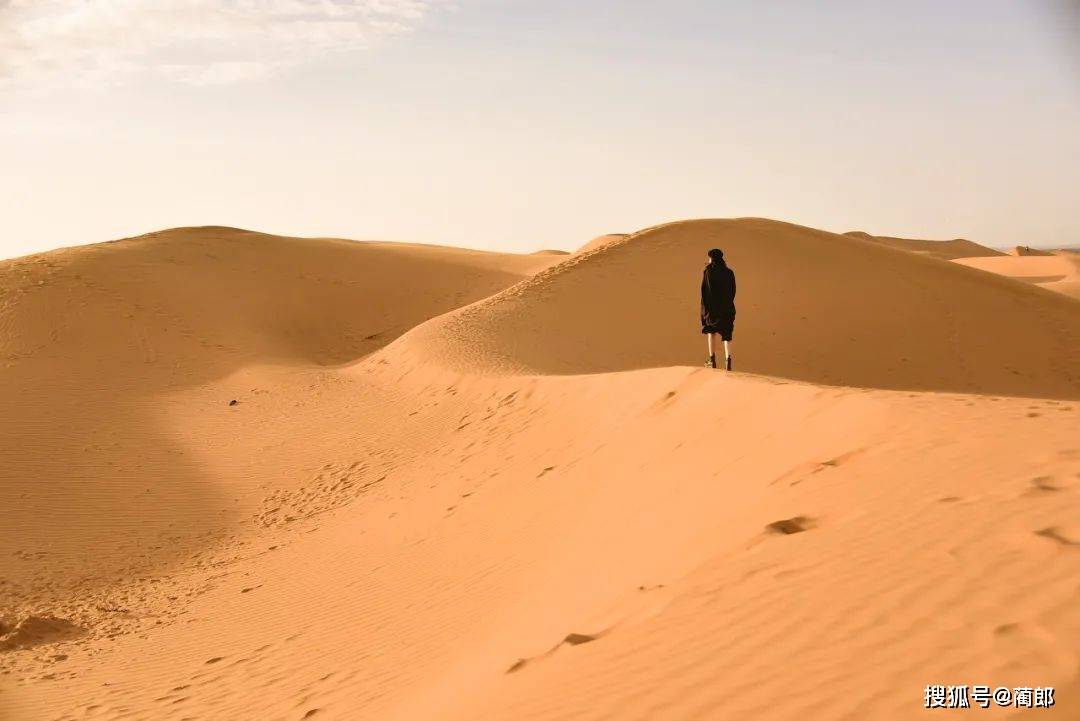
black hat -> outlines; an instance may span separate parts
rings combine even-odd
[[[708,251],[708,255],[711,260],[716,261],[722,261],[724,257],[723,251],[717,248],[713,248]]]

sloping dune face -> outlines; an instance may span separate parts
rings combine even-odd
[[[415,331],[419,343],[442,346],[446,361],[457,368],[492,366],[505,370],[568,374],[608,372],[647,367],[697,364],[705,355],[699,322],[699,283],[708,248],[721,247],[739,279],[734,354],[738,369],[755,373],[830,384],[899,389],[921,389],[1072,398],[1080,396],[1080,308],[1075,303],[1000,278],[849,237],[769,220],[744,219],[684,222],[652,228],[564,262],[500,294]]]
[[[0,506],[19,509],[0,525],[0,577],[24,594],[40,593],[55,599],[73,585],[98,586],[134,563],[152,563],[187,553],[220,528],[222,491],[161,415],[176,404],[167,394],[208,387],[253,364],[319,366],[353,360],[389,342],[419,322],[507,287],[552,260],[422,246],[288,238],[223,228],[193,228],[0,262],[0,460]],[[193,415],[224,407],[243,386],[198,399]],[[64,569],[90,569],[92,574],[65,574]],[[173,513],[156,513],[165,504]],[[54,571],[46,582],[41,571]]]
[[[221,362],[228,367],[249,358],[331,364],[352,360],[380,347],[421,321],[512,284],[553,260],[408,244],[289,238],[227,228],[180,229],[3,262],[0,272],[9,312],[18,300],[18,313],[6,312],[2,352],[10,359],[32,358],[36,365],[56,358],[91,373],[123,361],[159,370],[177,360],[197,356],[199,367]]]
[[[912,239],[872,235],[862,231],[850,231],[843,235],[861,239],[898,249],[947,260],[958,258],[977,257],[989,257],[1003,255],[1000,251],[986,247],[965,239],[939,240],[932,240]]]

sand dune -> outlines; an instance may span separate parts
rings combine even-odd
[[[1033,248],[1026,246],[1014,246],[1008,254],[1019,257],[1034,256],[1048,256],[1053,254],[1052,251],[1041,249]]]
[[[189,413],[220,416],[229,401],[250,396],[257,380],[237,380],[237,372],[252,366],[327,366],[358,358],[382,346],[421,321],[504,288],[553,260],[414,245],[286,238],[223,228],[192,228],[7,261],[0,264],[0,395],[9,411],[0,415],[0,485],[7,505],[17,500],[21,513],[0,526],[0,546],[27,557],[0,554],[0,576],[28,597],[41,593],[53,598],[73,588],[107,585],[134,565],[187,556],[219,530],[218,507],[233,502],[208,476],[198,459],[217,436],[185,446],[186,430],[161,414],[177,405],[172,398],[191,393]],[[48,590],[35,581],[43,564],[54,572]],[[163,503],[177,510],[175,518],[150,512]]]
[[[1006,253],[962,239],[940,241],[907,239],[872,235],[861,231],[852,231],[844,234],[890,247],[945,260],[1028,282],[1071,297],[1080,298],[1080,276],[1077,271],[1077,264],[1070,261],[1075,252],[1067,248],[1052,250],[1037,249],[1024,246],[1015,246]]]
[[[1025,255],[959,259],[955,261],[966,266],[1027,282],[1080,300],[1080,255],[1066,251],[1060,251],[1043,255]]]
[[[655,228],[568,258],[482,254],[441,248],[287,239],[222,229],[196,229],[9,262],[0,266],[0,327],[5,331],[0,398],[19,413],[4,419],[0,483],[5,519],[0,575],[0,715],[17,721],[45,719],[763,719],[921,719],[924,684],[1057,685],[1062,706],[1077,688],[1080,456],[1076,441],[1075,302],[989,274],[810,229],[762,220],[693,222]],[[703,249],[724,246],[740,276],[739,362],[768,377],[684,367],[701,356],[692,303]],[[979,394],[879,391],[900,344],[925,357],[897,385],[970,390]],[[980,355],[976,304],[1029,347],[1014,357],[1000,344]],[[820,358],[834,361],[837,382],[867,381],[864,387],[826,387],[779,378],[821,379]],[[881,348],[836,350],[843,332]],[[960,358],[966,374],[934,370]],[[1042,400],[983,395],[1011,390]],[[782,356],[772,366],[756,343]],[[665,311],[676,331],[658,330]]]
[[[3,262],[4,293],[18,302],[18,313],[8,313],[3,350],[9,357],[42,359],[53,348],[78,355],[78,371],[95,362],[149,362],[146,354],[130,353],[142,338],[139,326],[157,321],[145,329],[170,357],[197,353],[199,365],[211,364],[222,356],[227,367],[235,366],[237,356],[333,364],[355,359],[386,343],[423,320],[495,292],[554,262],[553,258],[506,255],[424,245],[278,237],[228,228],[189,228]],[[401,281],[424,278],[422,292]]]
[[[712,245],[723,248],[740,281],[735,355],[741,371],[815,382],[880,388],[917,389],[1080,398],[1080,306],[1006,280],[844,236],[768,220],[744,219],[677,223],[652,228],[576,256],[492,298],[418,328],[407,336],[423,347],[440,347],[439,355],[461,369],[491,366],[494,370],[573,374],[692,364],[705,356],[699,331],[696,279]]]
[[[927,240],[911,239],[872,235],[862,231],[851,231],[843,234],[898,249],[948,260],[959,258],[995,256],[1003,255],[1000,251],[989,248],[964,239],[942,240]]]

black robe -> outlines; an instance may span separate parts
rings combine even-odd
[[[705,268],[701,288],[701,322],[703,334],[719,333],[724,340],[732,340],[735,312],[734,302],[736,291],[735,274],[722,260],[710,262]]]

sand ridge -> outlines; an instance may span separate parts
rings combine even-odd
[[[1001,256],[1003,252],[963,239],[941,240],[924,240],[872,235],[863,231],[848,231],[844,235],[861,239],[898,249],[934,257],[945,260],[951,260],[959,258]]]
[[[587,253],[609,244],[626,238],[630,234],[622,233],[612,233],[595,237],[591,240],[577,249],[576,253]]]

